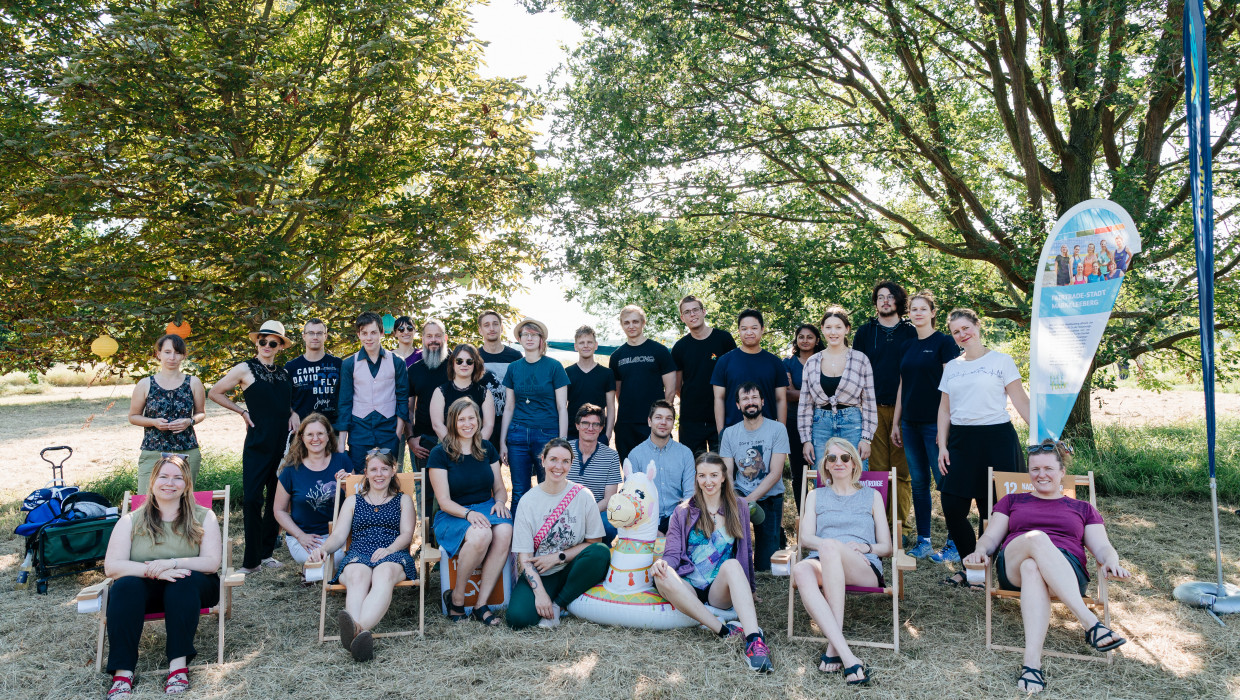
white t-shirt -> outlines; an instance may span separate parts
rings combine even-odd
[[[565,551],[588,539],[602,538],[605,533],[600,512],[589,488],[583,488],[574,498],[540,543],[535,552],[533,537],[539,531],[550,514],[567,494],[567,489],[558,494],[548,494],[539,486],[527,492],[522,496],[514,525],[512,548],[513,553],[530,553],[536,556]],[[566,564],[558,564],[542,574],[547,575],[560,571]],[[568,481],[566,489],[572,487],[573,482]]]
[[[1005,388],[1009,383],[1022,379],[1016,364],[1009,355],[992,350],[975,360],[967,361],[963,354],[946,363],[939,387],[940,391],[949,394],[950,422],[956,425],[991,425],[1008,423],[1011,419],[1006,410],[1008,399]]]

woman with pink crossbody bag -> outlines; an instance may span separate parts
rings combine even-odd
[[[598,584],[606,574],[609,566],[610,552],[600,541],[605,533],[600,513],[590,490],[567,479],[572,463],[571,445],[565,439],[555,438],[547,443],[540,456],[547,478],[524,495],[515,518],[512,551],[517,555],[520,578],[514,587],[506,615],[507,624],[515,630],[534,626],[553,627],[559,623],[561,611],[588,589]]]

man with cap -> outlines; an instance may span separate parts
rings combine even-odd
[[[357,319],[354,325],[362,348],[342,361],[338,410],[335,427],[339,434],[339,451],[348,451],[356,473],[362,473],[366,453],[373,448],[395,455],[408,417],[408,388],[407,371],[404,361],[382,347],[382,319],[374,312],[364,312]]]
[[[293,387],[285,368],[275,362],[279,352],[291,345],[281,321],[267,320],[258,331],[248,335],[256,347],[256,356],[231,368],[210,390],[208,397],[217,404],[242,416],[247,428],[242,458],[243,476],[244,554],[241,572],[254,573],[262,567],[277,568],[282,564],[272,556],[276,545],[279,528],[274,516],[274,502],[279,464],[284,454],[289,433],[296,429],[300,419],[291,409]],[[235,403],[226,396],[237,386],[241,387],[245,402],[244,407]]]

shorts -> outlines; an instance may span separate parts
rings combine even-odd
[[[1082,597],[1086,596],[1086,589],[1089,579],[1084,567],[1077,557],[1062,548],[1058,548],[1071,565],[1077,578],[1079,590]],[[1020,587],[1016,586],[1007,579],[1004,553],[1001,549],[995,562],[999,588],[1003,590],[1019,591]]]
[[[699,601],[706,605],[710,606],[709,597],[709,587],[702,589],[694,587],[693,589],[696,594]]]

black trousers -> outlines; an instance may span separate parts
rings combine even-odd
[[[969,520],[970,511],[972,504],[976,499],[979,515],[977,537],[981,536],[984,531],[981,520],[985,517],[986,503],[986,498],[965,497],[941,492],[940,494],[944,517],[949,537],[954,543],[961,557],[967,556],[975,551],[977,540]]]
[[[258,567],[262,560],[272,556],[276,546],[279,528],[274,516],[274,501],[276,492],[278,467],[283,455],[283,446],[273,449],[268,446],[245,446],[242,457],[243,477],[244,556],[242,566],[248,568]]]
[[[163,612],[166,631],[166,652],[168,661],[182,656],[187,657],[187,665],[197,653],[194,642],[202,608],[208,608],[219,602],[220,583],[218,575],[192,572],[189,576],[172,582],[133,576],[122,577],[113,583],[109,593],[106,624],[110,647],[106,670],[110,673],[120,670],[133,671],[136,667],[139,643],[144,624],[144,614]]]
[[[795,420],[795,415],[788,421],[787,432],[790,449],[788,459],[789,470],[795,496],[795,507],[799,515],[803,501],[802,483],[806,465],[803,453],[803,444]]]
[[[707,451],[719,452],[720,447],[720,437],[716,429],[713,420],[709,422],[686,422],[682,420],[679,426],[678,435],[679,441],[691,450],[695,457]]]
[[[614,426],[615,440],[615,447],[619,455],[619,459],[623,462],[631,450],[646,440],[650,435],[650,426],[646,423],[618,423]]]

